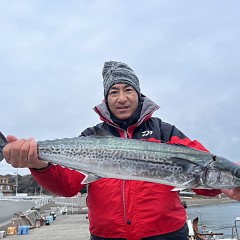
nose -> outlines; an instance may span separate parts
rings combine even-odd
[[[120,91],[118,97],[118,102],[123,103],[121,102],[125,102],[127,99],[126,95],[124,91]]]

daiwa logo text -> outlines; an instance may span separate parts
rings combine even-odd
[[[153,131],[149,131],[147,130],[142,132],[142,136],[146,136],[154,134],[153,133]]]

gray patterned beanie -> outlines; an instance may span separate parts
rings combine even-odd
[[[123,83],[131,85],[137,92],[139,97],[141,94],[140,86],[139,84],[139,80],[132,69],[126,64],[124,63],[113,61],[109,61],[104,63],[104,66],[102,72],[103,80],[104,92],[104,96],[106,100],[107,98],[108,92],[111,87],[115,84]]]

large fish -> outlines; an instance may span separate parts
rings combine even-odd
[[[181,189],[192,188],[218,189],[240,187],[240,166],[228,160],[221,157],[215,156],[210,153],[189,148],[181,145],[161,144],[152,142],[129,139],[124,139],[112,136],[108,133],[101,129],[95,128],[96,134],[91,136],[42,141],[38,141],[38,155],[39,159],[52,163],[57,164],[83,172],[86,176],[82,183],[83,184],[89,183],[95,181],[100,178],[116,178],[121,179],[146,181],[170,185]],[[2,148],[6,145],[6,138],[0,133],[0,160],[3,160]]]

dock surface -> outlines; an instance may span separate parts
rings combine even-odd
[[[48,239],[53,240],[63,239],[72,240],[88,240],[90,235],[89,232],[89,224],[87,219],[86,218],[87,214],[77,214],[75,215],[60,215],[49,225],[44,225],[38,228],[31,229],[27,235],[10,235],[4,238],[4,239],[9,240],[7,239],[16,240],[44,240]]]

